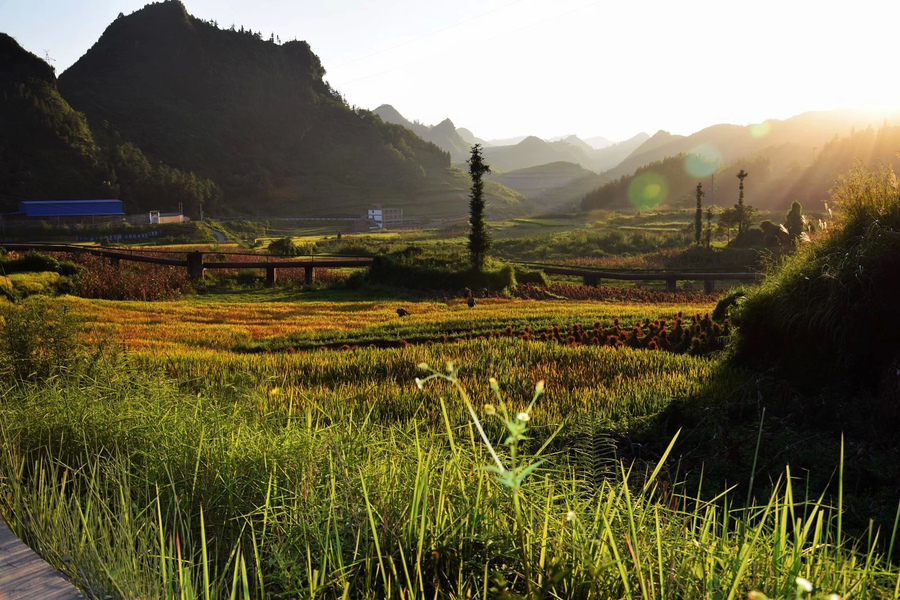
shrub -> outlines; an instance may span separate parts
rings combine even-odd
[[[722,321],[730,316],[733,307],[738,306],[746,296],[746,292],[744,289],[740,289],[726,296],[717,302],[716,306],[712,314],[712,318],[717,321]]]
[[[467,287],[473,290],[479,290],[485,287],[492,291],[511,289],[516,287],[516,274],[512,265],[504,265],[497,269],[486,269],[480,272],[470,268],[466,265],[455,262],[434,259],[426,260],[414,260],[402,254],[398,257],[380,255],[374,258],[365,279],[371,283],[421,290],[449,291],[454,292]]]
[[[30,251],[18,258],[0,261],[0,265],[3,271],[6,275],[17,273],[34,272],[32,273],[47,272],[54,272],[64,276],[71,276],[79,274],[81,270],[79,266],[71,262],[60,261],[54,257],[43,254],[34,251]]]
[[[11,377],[17,380],[44,380],[52,376],[63,375],[71,371],[80,359],[77,342],[79,323],[64,305],[54,303],[45,297],[37,296],[26,299],[22,304],[9,304],[2,307],[2,330],[0,334],[0,372],[5,377]]]
[[[520,268],[515,270],[515,279],[518,285],[530,285],[546,286],[550,284],[550,280],[544,272],[540,270],[526,270]]]
[[[291,237],[284,237],[271,242],[268,247],[268,252],[273,255],[284,256],[297,256],[301,254],[301,250]]]

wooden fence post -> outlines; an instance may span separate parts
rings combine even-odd
[[[187,266],[188,274],[191,279],[202,279],[204,276],[203,257],[203,253],[199,251],[187,252]]]

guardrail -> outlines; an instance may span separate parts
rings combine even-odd
[[[599,286],[602,279],[642,281],[666,281],[666,291],[674,293],[677,288],[677,281],[704,281],[704,292],[711,295],[714,291],[714,282],[720,280],[753,281],[764,277],[763,273],[733,272],[694,272],[664,271],[651,273],[607,271],[603,271],[562,267],[533,265],[547,274],[556,274],[582,277],[584,285]]]
[[[32,244],[10,243],[3,246],[10,250],[38,250],[52,252],[85,252],[105,257],[115,261],[123,260],[183,267],[187,268],[189,276],[194,279],[202,278],[206,269],[266,269],[266,285],[275,284],[278,269],[304,268],[304,282],[313,283],[313,269],[334,268],[360,268],[369,266],[372,260],[368,257],[347,258],[336,256],[309,257],[301,260],[291,260],[281,259],[250,262],[234,261],[204,261],[204,254],[220,254],[215,252],[186,251],[186,259],[173,259],[135,254],[104,248],[59,244]],[[582,277],[583,285],[599,286],[603,279],[641,281],[665,281],[667,292],[676,292],[678,281],[703,281],[705,294],[714,293],[715,281],[723,280],[754,281],[763,278],[765,274],[753,272],[699,272],[677,271],[644,272],[626,271],[606,271],[530,263],[517,263],[522,265],[541,270],[545,273]]]
[[[134,254],[109,249],[72,245],[48,244],[30,244],[10,243],[3,246],[9,250],[35,250],[47,252],[82,252],[104,257],[114,261],[122,260],[182,267],[187,269],[189,277],[196,279],[203,278],[206,269],[266,269],[266,285],[274,285],[277,275],[277,269],[289,269],[304,268],[304,282],[312,284],[314,269],[366,267],[371,263],[372,258],[362,257],[347,258],[337,257],[312,257],[301,260],[287,260],[283,259],[259,261],[204,261],[204,254],[217,254],[213,252],[190,251],[185,253],[186,259],[174,259]]]

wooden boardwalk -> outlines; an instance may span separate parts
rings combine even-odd
[[[61,574],[15,536],[1,520],[0,523],[0,600],[84,600],[84,596]]]

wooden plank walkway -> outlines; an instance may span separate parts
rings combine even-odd
[[[4,523],[0,520],[0,600],[84,600],[84,596],[60,573],[42,559],[12,533]]]

